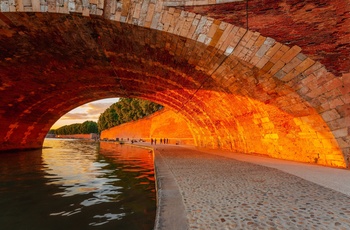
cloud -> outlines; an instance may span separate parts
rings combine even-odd
[[[52,127],[53,129],[58,128],[64,125],[67,125],[75,123],[83,123],[83,122],[88,120],[97,122],[98,119],[101,113],[102,113],[112,104],[113,104],[119,100],[118,98],[108,98],[110,99],[105,99],[91,102],[83,105],[72,110],[60,118]]]
[[[88,115],[90,114],[84,113],[68,113],[66,114],[59,119],[61,119],[65,120],[78,119],[85,119],[90,116]]]
[[[91,115],[96,115],[96,114],[100,115],[102,113],[108,108],[110,107],[111,103],[97,103],[91,102],[93,103],[89,103],[82,106],[82,108],[86,109],[88,114],[89,113]]]

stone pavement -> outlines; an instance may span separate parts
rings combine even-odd
[[[297,176],[282,171],[277,169],[247,162],[250,158],[258,156],[246,156],[246,162],[218,155],[227,152],[219,150],[198,150],[194,148],[188,148],[171,145],[157,145],[155,146],[156,166],[158,172],[159,159],[162,163],[162,170],[169,173],[173,180],[170,193],[166,194],[166,187],[163,193],[164,197],[171,200],[174,190],[178,189],[179,194],[175,195],[171,203],[160,201],[159,221],[155,229],[299,229],[350,229],[350,196],[330,188],[325,187]],[[327,173],[340,170],[305,164],[300,164],[299,175],[312,170],[304,171],[307,167],[329,169]],[[350,176],[350,170],[341,170],[346,177],[340,177],[341,183],[349,184]],[[271,163],[286,169],[288,164],[298,165],[298,163],[283,161],[283,163]],[[164,185],[161,178],[170,177],[157,172],[157,181]],[[262,163],[274,162],[275,159],[265,158],[265,160],[259,159]],[[172,214],[180,216],[170,221],[166,219]],[[235,153],[235,157],[239,159],[240,155]],[[312,177],[317,178],[317,171]],[[181,227],[177,227],[177,219],[179,223]]]

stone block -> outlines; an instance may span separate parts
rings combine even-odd
[[[257,39],[254,44],[254,47],[261,47],[264,43],[266,39],[266,37],[262,36],[261,37],[260,33]]]
[[[238,44],[233,51],[232,54],[233,55],[237,57],[238,57],[239,53],[244,49],[244,46],[242,44]]]
[[[350,104],[350,93],[346,93],[348,94],[342,95],[340,96],[341,100],[346,104]]]
[[[343,84],[341,80],[342,79],[336,78],[331,79],[333,80],[328,81],[324,84],[324,88],[328,91],[330,91],[336,88],[341,88],[341,87]]]
[[[155,10],[155,4],[150,3],[148,7],[147,14],[145,20],[144,26],[148,28],[150,27],[152,20]]]
[[[258,56],[253,56],[251,60],[248,62],[254,66],[256,66],[261,59],[262,58],[256,57]]]
[[[282,69],[280,70],[275,74],[274,75],[275,77],[281,80],[284,80],[285,75],[286,77],[286,71],[285,73]]]
[[[238,31],[237,32],[230,43],[230,46],[235,48],[241,40],[244,35],[245,35],[246,31],[246,29],[242,28],[238,28]]]
[[[183,25],[180,33],[180,36],[187,37],[188,37],[192,24],[192,23],[194,19],[193,17],[191,18],[192,17],[187,17],[186,20]]]
[[[133,18],[138,19],[140,18],[141,14],[141,5],[142,7],[141,3],[136,3],[135,6],[133,13]]]
[[[228,38],[234,26],[230,24],[227,24],[227,25],[223,31],[221,36],[215,47],[216,48],[222,50],[220,51],[225,51],[229,43],[229,38]],[[221,29],[221,24],[220,27]]]
[[[332,109],[337,107],[340,106],[344,105],[344,102],[338,97],[339,98],[335,98],[330,101],[329,102],[330,108]]]
[[[344,137],[340,138],[337,138],[337,141],[339,145],[339,147],[343,149],[344,148],[349,148],[350,146],[350,137]]]
[[[279,50],[271,57],[270,61],[273,63],[282,62],[281,60],[280,62],[281,57],[285,54],[281,49]],[[284,64],[286,63],[284,62],[283,62]]]
[[[41,11],[40,0],[33,0],[31,1],[32,11],[35,12],[39,12]]]
[[[82,13],[83,16],[89,16],[90,15],[89,10],[88,8],[83,8]]]
[[[154,29],[158,29],[159,28],[158,23],[159,25],[159,21],[161,18],[161,14],[157,12],[155,13],[154,13],[151,24],[150,23],[150,28]]]
[[[262,123],[266,123],[271,121],[270,120],[269,117],[264,117],[262,118],[261,119]]]
[[[271,57],[271,58],[281,49],[282,45],[281,43],[276,43],[266,52],[266,56]]]
[[[327,122],[335,120],[341,118],[341,117],[338,112],[334,109],[327,111],[321,114],[322,118]]]
[[[316,61],[311,60],[313,59],[307,58],[306,59],[302,61],[299,65],[294,68],[300,73],[304,72],[306,70],[312,66],[315,62]]]
[[[267,51],[270,50],[271,47],[275,44],[275,40],[271,38],[267,37],[269,38],[266,38],[264,42],[261,46],[260,48],[255,55],[261,58],[266,54],[267,54]],[[267,56],[269,56],[268,54]]]
[[[231,47],[233,52],[234,47],[230,45],[232,41],[235,37],[239,29],[239,27],[238,27],[232,26],[234,27],[229,27],[227,28],[228,32],[227,39],[226,38],[224,42],[223,40],[222,50],[224,51],[229,47]]]
[[[303,124],[302,120],[299,118],[293,118],[294,123],[299,126],[299,125]]]
[[[281,58],[280,60],[284,62],[284,63],[288,63],[295,57],[300,53],[301,49],[301,48],[297,46],[294,46],[286,52]]]
[[[201,17],[198,22],[198,25],[197,25],[192,37],[193,40],[197,40],[199,35],[206,30],[202,28],[204,28],[207,21],[207,17],[201,16]]]
[[[317,89],[321,86],[317,83],[317,79],[312,77],[313,76],[315,75],[309,75],[308,77],[302,80],[302,83],[306,86],[310,88],[311,91],[312,89],[312,91]]]
[[[273,67],[274,63],[268,61],[261,69],[263,72],[267,72]]]
[[[283,67],[282,70],[287,73],[291,72],[292,70],[302,62],[299,58],[296,57],[294,58]]]
[[[332,134],[333,133],[335,138],[344,137],[348,136],[349,134],[347,126],[346,128],[339,129],[335,130],[332,130]]]
[[[220,23],[221,22],[217,20],[213,20],[211,24],[208,27],[208,29],[207,36],[212,37],[210,38],[214,37],[215,34],[219,28]]]
[[[264,139],[270,139],[275,140],[279,139],[279,137],[277,133],[272,133],[270,134],[266,134],[264,135]]]
[[[340,88],[339,86],[339,89],[343,95],[345,95],[349,93],[350,93],[350,83],[346,82],[344,78],[342,78],[343,82],[341,86]]]
[[[216,47],[221,38],[224,31],[220,29],[218,28],[220,27],[216,27],[215,33],[213,34],[210,44],[210,46]]]
[[[335,130],[340,129],[346,127],[347,127],[348,124],[350,124],[350,117],[344,117],[346,118],[342,118],[334,120],[330,122],[328,122],[329,127],[331,130]]]
[[[268,123],[262,123],[262,126],[265,131],[268,130],[274,130],[275,128],[274,124],[270,122],[266,122]]]
[[[253,123],[257,125],[261,123],[258,119],[253,119]]]
[[[255,56],[260,57],[258,58],[262,58],[270,48],[271,47],[265,44],[263,44],[256,53]]]
[[[315,98],[326,92],[324,88],[321,86],[318,88],[314,89],[307,94],[306,95],[306,96],[311,98]]]
[[[265,56],[263,56],[258,62],[256,65],[256,67],[261,69],[262,68],[269,62],[269,58]]]
[[[276,63],[275,64],[271,69],[270,68],[269,74],[274,75],[281,69],[282,69],[285,64],[283,63],[285,62],[280,61]],[[271,59],[270,60],[271,62]]]
[[[281,80],[285,82],[289,82],[290,81],[294,78],[298,76],[300,74],[294,69],[293,69],[287,73]]]
[[[339,113],[341,117],[350,117],[350,104],[343,104],[345,105],[340,105],[336,107],[337,112]]]
[[[258,61],[253,61],[252,63],[252,59],[255,58],[259,59],[256,55],[257,52],[263,44],[266,38],[262,36],[259,34],[257,38],[256,38],[254,43],[250,48],[250,49],[244,59],[244,60],[253,64],[254,66],[257,62]]]
[[[247,29],[243,36],[241,40],[240,39],[240,44],[244,46],[246,46],[249,41],[252,37],[254,33],[254,32],[248,30],[247,32]]]
[[[245,46],[249,51],[254,51],[254,53],[256,52],[255,49],[257,47],[253,46],[255,45],[257,40],[260,36],[261,35],[257,32],[254,32],[250,39]]]
[[[319,69],[323,67],[323,65],[321,63],[317,62],[316,62],[303,72],[304,75],[309,76],[311,74],[312,74]]]

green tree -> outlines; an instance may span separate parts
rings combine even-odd
[[[55,130],[54,129],[50,129],[52,130],[49,130],[48,134],[55,134]]]
[[[81,134],[98,133],[98,125],[96,122],[92,121],[86,121],[82,124],[78,123],[63,126],[55,130],[55,134],[58,135],[64,135]]]
[[[148,116],[157,111],[163,108],[163,106],[146,100],[131,98],[120,98],[118,102],[114,103],[101,114],[98,120],[98,128],[99,132],[106,129],[125,123],[130,121],[134,121],[144,117]]]

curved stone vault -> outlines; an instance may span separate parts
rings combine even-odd
[[[181,6],[216,2],[194,1],[105,1],[101,0],[79,1],[56,0],[52,1],[25,0],[19,1],[1,1],[0,24],[0,120],[0,150],[41,148],[44,137],[54,122],[70,110],[89,101],[111,97],[135,97],[154,101],[167,107],[184,117],[193,135],[197,146],[226,149],[247,153],[258,153],[278,158],[308,162],[331,166],[346,167],[349,162],[350,133],[350,82],[348,72],[338,77],[328,71],[327,67],[303,54],[299,46],[290,47],[260,33],[225,22],[182,10]]]

